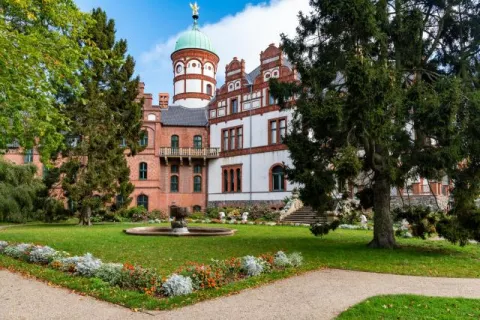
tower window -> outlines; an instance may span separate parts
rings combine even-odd
[[[212,86],[211,84],[207,84],[206,87],[206,92],[208,95],[212,95],[213,89],[212,90]]]
[[[170,182],[170,188],[171,192],[178,192],[179,188],[178,190],[178,176],[176,175],[172,176],[171,175]]]
[[[197,192],[201,192],[202,190],[202,185],[201,187],[202,179],[200,176],[195,176],[194,179],[194,190],[192,191]]]
[[[142,180],[147,180],[147,163],[143,162],[142,161],[139,165],[139,179]]]
[[[196,149],[201,149],[202,147],[202,137],[199,135],[195,135],[193,141],[195,150]]]
[[[141,133],[141,137],[140,142],[139,141],[140,146],[145,147],[148,145],[148,132],[145,130],[144,129]]]
[[[176,71],[178,73],[182,73],[183,71],[183,67],[180,63],[178,66],[177,64]]]

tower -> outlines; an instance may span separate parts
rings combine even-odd
[[[219,58],[215,52],[209,38],[198,29],[198,21],[199,17],[198,12],[199,8],[196,3],[191,6],[193,13],[192,17],[194,21],[192,29],[182,34],[176,42],[175,49],[171,56],[174,76],[174,92],[173,101],[175,105],[180,105],[189,108],[198,108],[205,107],[213,97],[216,91],[216,75]]]

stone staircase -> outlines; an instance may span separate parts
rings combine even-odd
[[[303,207],[286,216],[281,219],[282,222],[295,223],[308,224],[317,223],[326,223],[328,218],[324,215],[320,216],[317,216],[317,212],[313,211],[311,207]]]

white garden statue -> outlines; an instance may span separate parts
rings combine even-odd
[[[242,215],[242,222],[247,222],[249,213],[247,212],[243,212]]]
[[[219,219],[221,220],[225,220],[225,212],[219,212]]]
[[[360,222],[362,226],[366,226],[367,225],[367,221],[368,221],[365,215],[363,213],[360,217]]]

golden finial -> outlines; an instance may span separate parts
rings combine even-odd
[[[198,12],[200,8],[197,3],[196,1],[194,4],[190,3],[190,7],[192,10],[193,17],[194,16],[198,16]]]

